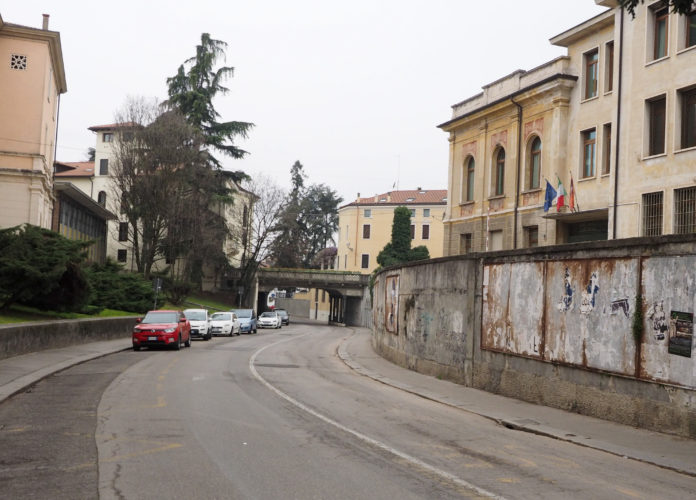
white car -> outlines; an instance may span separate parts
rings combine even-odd
[[[240,335],[240,322],[237,316],[234,312],[217,312],[212,315],[210,319],[211,335]]]
[[[200,337],[205,340],[209,340],[212,338],[212,334],[210,330],[210,326],[208,312],[206,309],[187,309],[182,312],[189,321],[191,326],[191,337]]]
[[[281,328],[281,319],[279,315],[274,311],[266,311],[261,314],[258,318],[258,327],[263,328]]]

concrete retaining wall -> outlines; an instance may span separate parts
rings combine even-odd
[[[373,344],[378,353],[403,366],[488,391],[632,425],[696,438],[696,347],[692,341],[692,323],[696,305],[696,237],[692,235],[615,241],[438,259],[386,270],[379,275],[374,289]],[[643,298],[643,332],[637,343],[632,324],[639,290]]]
[[[51,322],[35,322],[12,325],[0,326],[0,359],[47,349],[65,347],[90,342],[130,337],[135,321],[135,317],[120,317],[116,318],[82,319],[74,320],[59,320]]]

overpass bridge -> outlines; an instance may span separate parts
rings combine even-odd
[[[363,324],[362,312],[365,308],[364,303],[367,298],[366,292],[369,286],[369,275],[344,271],[308,269],[261,268],[257,273],[259,303],[262,295],[264,300],[268,293],[275,288],[286,288],[290,287],[307,288],[317,288],[329,292],[330,302],[329,322],[356,325]]]

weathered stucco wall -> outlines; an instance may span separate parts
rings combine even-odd
[[[633,425],[696,438],[696,352],[692,340],[692,324],[696,303],[696,236],[692,235],[547,247],[538,251],[499,252],[441,259],[384,270],[374,286],[373,341],[375,349],[390,360],[418,371],[447,378],[481,389]],[[642,296],[643,331],[634,332],[633,323],[639,291]]]

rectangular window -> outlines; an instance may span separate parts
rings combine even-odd
[[[371,216],[371,209],[364,209],[364,217],[366,218],[370,218]]]
[[[429,224],[423,224],[422,227],[422,239],[424,240],[428,240],[429,238]]]
[[[592,129],[582,132],[583,148],[583,162],[582,177],[587,178],[595,176],[596,141],[596,129]]]
[[[666,98],[663,96],[658,98],[648,101],[648,106],[649,146],[648,156],[651,156],[665,153],[665,124]]]
[[[696,232],[696,187],[688,187],[690,188],[678,189],[675,190],[674,228],[674,234],[684,234]]]
[[[655,11],[653,15],[654,19],[653,48],[653,60],[659,59],[667,56],[667,46],[668,28],[669,8],[664,8]]]
[[[687,91],[680,91],[679,94],[681,102],[681,149],[696,147],[696,88],[692,89]]]
[[[414,218],[416,215],[416,210],[414,209],[410,209],[410,217]]]
[[[128,223],[126,222],[120,222],[119,225],[119,232],[118,241],[128,241]]]
[[[598,50],[596,50],[589,52],[584,55],[585,65],[585,87],[584,98],[587,99],[597,96],[598,68],[598,61],[599,59]]]
[[[472,234],[468,233],[466,234],[460,234],[460,254],[466,254],[471,253],[472,249]]]
[[[686,36],[685,45],[687,48],[696,45],[696,8],[690,12],[690,13],[686,15]]]
[[[527,246],[529,248],[538,247],[538,226],[529,226],[525,227],[525,231]]]
[[[643,214],[642,221],[643,236],[658,236],[662,234],[663,220],[663,192],[655,192],[653,193],[647,193],[642,195]]]
[[[117,258],[118,262],[124,263],[127,262],[127,250],[123,249],[119,249],[118,251],[117,249]]]
[[[108,159],[101,159],[100,162],[100,169],[99,174],[102,175],[108,175]]]
[[[503,250],[503,230],[496,230],[494,231],[490,231],[489,234],[490,241],[489,242],[489,250],[496,251]]]
[[[415,225],[413,224],[410,225],[411,239],[415,239]]]
[[[362,254],[361,259],[361,268],[364,269],[368,269],[369,267],[369,254]]]
[[[363,239],[370,239],[370,232],[371,228],[370,224],[364,224],[363,227]]]
[[[613,80],[614,58],[614,42],[610,41],[605,46],[606,50],[605,59],[605,92],[611,92],[613,89]]]
[[[102,139],[103,137],[103,142],[108,143],[112,142],[113,140],[113,133],[103,133]]]
[[[430,217],[430,209],[426,208],[427,209],[423,209],[423,217],[426,218]]]
[[[605,175],[610,173],[611,159],[611,138],[612,126],[610,123],[603,126],[602,151],[602,174]]]

